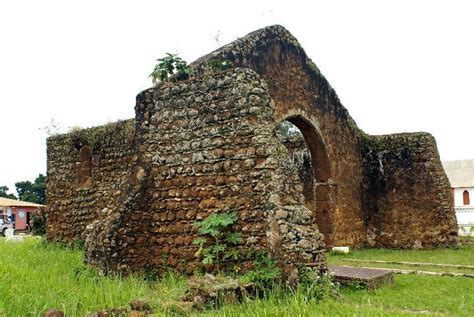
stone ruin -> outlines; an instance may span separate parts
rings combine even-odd
[[[213,213],[237,211],[238,220],[232,229],[243,234],[244,241],[239,247],[244,262],[252,250],[264,250],[285,266],[310,265],[325,270],[325,249],[332,246],[404,248],[427,248],[456,245],[457,229],[449,182],[442,167],[434,138],[429,133],[412,133],[372,136],[361,131],[340,102],[337,95],[294,37],[285,28],[276,25],[253,32],[193,62],[194,76],[185,81],[161,83],[137,95],[134,119],[51,137],[47,140],[48,176],[47,236],[49,240],[68,242],[79,240],[85,242],[86,261],[103,269],[124,272],[154,268],[170,268],[191,274],[202,265],[195,256],[196,246],[191,243],[198,235],[193,223]],[[289,121],[301,131],[303,137],[285,137],[279,132],[282,121]],[[234,67],[227,71],[211,72],[209,66],[210,60],[230,60]]]

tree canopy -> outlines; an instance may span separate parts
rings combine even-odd
[[[17,197],[13,194],[11,194],[7,193],[9,189],[7,186],[0,186],[0,197],[2,197],[12,199],[17,199]]]
[[[18,198],[23,201],[33,202],[39,204],[46,204],[46,186],[45,184],[46,178],[43,174],[39,174],[39,175],[34,182],[28,181],[22,181],[15,183],[15,186],[18,194]]]

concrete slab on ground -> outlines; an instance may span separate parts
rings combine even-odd
[[[393,274],[391,271],[382,269],[374,269],[362,268],[347,266],[329,266],[329,271],[331,275],[333,275],[335,281],[342,285],[346,285],[352,283],[361,283],[365,285],[369,288],[376,288],[382,285],[393,285]]]

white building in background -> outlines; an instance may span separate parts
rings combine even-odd
[[[459,228],[459,235],[469,235],[474,236],[474,160],[458,160],[456,161],[449,161],[443,162],[443,165],[452,187],[456,215]]]

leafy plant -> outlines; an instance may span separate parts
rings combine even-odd
[[[313,300],[320,301],[326,298],[331,297],[337,297],[337,286],[333,283],[331,275],[327,273],[320,274],[316,269],[308,267],[302,267],[300,270],[300,280],[298,286],[298,291],[303,297],[304,301],[309,301]]]
[[[229,60],[211,59],[208,63],[208,65],[210,68],[212,72],[224,71],[233,67],[233,63]]]
[[[213,214],[203,220],[195,222],[194,225],[199,228],[198,233],[206,237],[201,237],[194,239],[193,244],[198,245],[199,247],[195,254],[196,258],[202,256],[202,264],[215,264],[219,272],[220,270],[220,265],[223,260],[236,260],[239,256],[238,249],[230,247],[242,243],[242,237],[240,233],[225,231],[237,221],[237,215],[235,211],[229,213]]]
[[[185,61],[175,54],[168,53],[165,57],[158,59],[153,71],[149,76],[152,80],[155,85],[157,82],[178,81],[188,79],[192,74],[192,70],[190,66]]]
[[[277,261],[273,260],[266,252],[255,252],[254,268],[246,272],[241,278],[242,281],[255,283],[256,287],[261,290],[271,290],[274,286],[280,282],[281,274],[281,269],[277,265]]]

